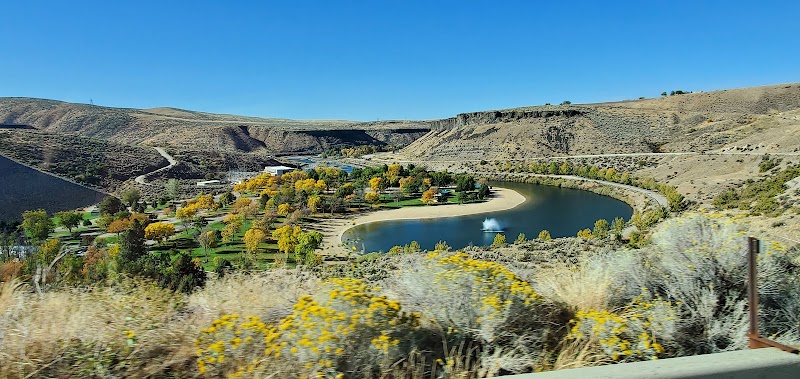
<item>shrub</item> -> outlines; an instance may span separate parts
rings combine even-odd
[[[528,283],[499,263],[470,258],[466,253],[445,253],[433,252],[424,256],[402,256],[406,260],[399,265],[407,268],[398,271],[387,284],[387,288],[410,309],[419,310],[426,317],[422,320],[441,332],[447,346],[472,346],[477,350],[475,354],[480,367],[486,372],[487,376],[496,375],[502,370],[510,372],[522,372],[529,371],[540,362],[543,349],[553,335],[547,324],[555,321],[551,308],[543,303],[541,298]]]
[[[434,250],[437,251],[448,251],[452,248],[445,242],[447,241],[438,241],[435,245]]]
[[[786,183],[800,175],[800,166],[796,165],[788,167],[781,171],[773,175],[758,181],[748,180],[743,187],[737,190],[733,189],[727,189],[714,198],[713,205],[720,209],[726,209],[738,207],[744,210],[749,210],[752,204],[754,213],[763,213],[768,216],[776,216],[782,213],[786,205],[777,200],[776,197],[782,194],[786,191]]]
[[[667,220],[653,233],[651,245],[642,250],[640,266],[647,267],[646,273],[633,274],[628,270],[623,271],[627,279],[626,288],[649,288],[675,302],[681,322],[675,339],[679,348],[678,355],[689,355],[724,351],[747,348],[746,334],[748,325],[746,308],[747,300],[745,280],[747,276],[745,226],[734,220],[715,215],[692,213],[680,218]],[[785,323],[794,316],[787,316],[785,309],[799,306],[800,298],[785,282],[800,279],[800,269],[797,262],[792,263],[793,255],[785,251],[778,244],[765,243],[766,248],[763,254],[759,254],[759,291],[764,297],[764,312],[776,315],[770,322],[771,326]],[[791,330],[774,326],[762,331],[786,333]],[[795,323],[794,331],[799,330]]]
[[[275,325],[268,325],[256,317],[247,317],[245,322],[240,322],[238,315],[227,315],[215,321],[209,328],[205,329],[198,340],[198,370],[202,373],[227,373],[234,377],[251,376],[253,372],[264,372],[272,364],[280,364],[284,367],[295,367],[296,372],[302,372],[306,376],[342,377],[344,371],[356,376],[368,375],[380,365],[385,358],[397,354],[400,341],[409,341],[408,333],[418,326],[418,314],[402,312],[400,303],[377,294],[377,289],[360,280],[359,279],[333,279],[322,286],[324,290],[316,296],[304,296],[293,306],[293,312]]]
[[[491,246],[495,247],[504,246],[506,243],[506,236],[498,232],[495,236]]]
[[[541,230],[537,237],[538,240],[545,241],[551,240],[552,238],[548,230]]]
[[[650,293],[645,289],[632,303],[618,312],[591,309],[578,311],[575,318],[572,322],[572,328],[567,338],[583,340],[591,345],[595,345],[595,349],[614,361],[630,361],[656,359],[660,355],[665,353],[663,343],[670,343],[676,328],[676,315],[675,306],[669,302],[659,298],[651,299]]]

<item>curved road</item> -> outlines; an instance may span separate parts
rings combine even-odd
[[[597,154],[558,156],[545,157],[511,158],[502,159],[505,161],[533,161],[561,159],[617,157],[651,157],[674,156],[694,156],[730,155],[761,156],[765,155],[776,156],[800,156],[800,152],[747,152],[729,151],[710,150],[701,152],[673,152],[651,153],[619,153]],[[404,163],[425,164],[426,161],[420,160],[398,159],[386,159],[383,157],[390,153],[365,154],[359,158],[348,158],[348,162],[360,165],[369,166],[378,163],[385,164],[400,163]],[[482,159],[463,159],[461,160],[436,160],[431,162],[438,163],[453,163],[480,162]]]
[[[655,153],[617,153],[563,156],[545,157],[539,157],[515,159],[505,159],[510,161],[549,160],[563,158],[590,158],[613,157],[626,157],[649,156],[657,157],[662,156],[690,156],[695,155],[700,156],[719,155],[741,156],[739,155],[762,156],[766,154],[773,156],[798,156],[800,153],[794,152],[772,152],[768,153],[760,152],[731,152],[714,150],[699,152],[677,152]],[[656,201],[661,206],[668,207],[668,202],[666,197],[657,192],[637,187],[611,182],[568,175],[553,175],[509,173],[504,174],[521,176],[528,175],[589,181],[642,193]],[[406,163],[425,164],[425,161],[416,160],[394,159],[384,159],[382,154],[371,154],[356,158],[349,158],[348,162],[355,165],[368,166],[378,163],[384,163],[388,164],[399,163]],[[433,161],[436,163],[453,163],[478,162],[479,160],[447,160]],[[472,172],[476,174],[495,175],[499,173],[487,172]]]
[[[166,159],[168,160],[169,164],[166,166],[160,168],[139,176],[135,178],[135,182],[141,184],[145,185],[149,184],[145,181],[146,177],[147,177],[156,173],[168,170],[178,164],[178,161],[173,157],[164,151],[163,148],[158,147],[154,147],[155,150]]]
[[[519,173],[502,173],[503,175],[507,175],[523,177],[531,176],[538,177],[545,177],[565,179],[580,181],[587,181],[609,186],[616,187],[628,190],[641,193],[653,199],[661,206],[669,208],[669,204],[667,198],[663,195],[657,192],[642,188],[624,184],[601,180],[587,178],[571,175],[559,175],[541,174]],[[475,174],[492,175],[499,175],[498,173],[480,172],[475,172]]]

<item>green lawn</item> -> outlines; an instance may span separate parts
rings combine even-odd
[[[391,208],[397,208],[415,206],[420,206],[427,205],[419,198],[404,199],[396,202],[394,196],[388,195],[382,195],[380,207]],[[446,203],[437,203],[441,205],[448,204],[460,204],[454,195],[450,197],[448,197]],[[463,204],[484,202],[486,200],[473,200],[471,201],[464,201]]]
[[[418,206],[427,205],[420,200],[422,199],[417,198],[413,199],[407,199],[399,201],[392,201],[379,204],[381,207],[394,208],[398,208],[412,206]]]
[[[159,244],[151,248],[152,251],[163,251],[170,250],[174,247],[180,250],[189,251],[193,257],[199,258],[205,270],[214,270],[214,257],[221,257],[231,262],[234,266],[238,266],[241,255],[245,250],[245,246],[243,239],[245,232],[252,227],[253,220],[250,219],[244,222],[242,226],[236,234],[232,241],[225,243],[220,241],[218,247],[209,249],[205,252],[194,239],[190,238],[189,230],[183,231],[171,239],[162,244]],[[259,245],[259,252],[256,256],[256,269],[268,269],[275,258],[282,255],[278,251],[277,244],[270,240]],[[208,229],[217,231],[225,228],[225,224],[221,220],[207,224]],[[271,231],[284,222],[287,217],[278,217],[275,222]],[[289,260],[289,264],[294,265],[294,257],[290,253]]]
[[[118,243],[119,237],[116,235],[114,235],[107,238],[103,238],[106,244],[114,244]]]

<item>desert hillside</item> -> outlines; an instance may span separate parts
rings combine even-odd
[[[144,145],[203,150],[249,152],[272,154],[317,153],[329,148],[359,145],[409,145],[404,151],[406,155],[433,160],[469,160],[487,157],[494,159],[522,159],[534,157],[617,153],[696,152],[721,149],[754,148],[768,149],[772,152],[791,152],[797,144],[784,138],[796,138],[800,123],[796,110],[800,109],[800,83],[695,93],[610,103],[550,105],[465,113],[443,120],[370,122],[272,119],[198,112],[170,108],[137,109],[104,107],[30,98],[0,98],[0,125],[23,125],[51,133],[69,133],[131,145]]]
[[[765,152],[795,152],[800,122],[796,109],[800,109],[800,84],[789,84],[676,95],[659,98],[607,103],[572,105],[551,105],[459,114],[455,117],[431,122],[431,132],[404,149],[405,155],[435,160],[515,159],[549,156],[582,155],[617,153],[696,152],[720,149],[761,149]]]
[[[0,98],[0,125],[22,125],[53,133],[69,133],[131,145],[146,145],[221,151],[258,152],[269,154],[313,153],[320,152],[326,148],[350,145],[405,145],[426,133],[425,124],[417,123],[363,123],[348,121],[329,121],[323,120],[305,121],[212,114],[169,108],[140,109],[114,108],[30,98]]]

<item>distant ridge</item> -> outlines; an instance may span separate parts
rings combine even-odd
[[[50,133],[70,133],[131,145],[163,146],[178,149],[208,150],[275,155],[319,153],[327,149],[364,144],[406,146],[404,153],[427,159],[456,160],[483,156],[501,159],[520,159],[532,157],[611,153],[633,153],[671,151],[699,151],[722,148],[743,139],[752,137],[757,129],[753,125],[777,114],[800,108],[800,83],[776,85],[683,94],[656,98],[587,104],[546,105],[463,113],[442,120],[360,122],[335,120],[292,120],[206,113],[167,107],[145,109],[115,108],[31,98],[0,98],[0,124],[25,125]],[[765,143],[779,144],[767,135]],[[793,130],[794,124],[780,126]]]
[[[359,143],[369,140],[378,145],[405,145],[427,132],[418,125],[368,123],[334,120],[298,120],[276,119],[198,112],[166,107],[146,109],[115,108],[42,99],[6,97],[0,99],[0,124],[24,124],[39,130],[55,133],[70,133],[132,145],[167,146],[183,149],[211,149],[217,151],[259,152],[273,155],[320,152],[326,149],[351,145],[354,141]],[[315,137],[313,133],[327,130],[326,139]]]

